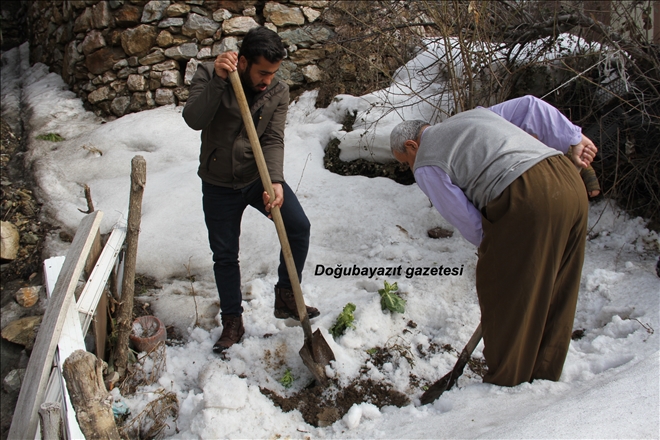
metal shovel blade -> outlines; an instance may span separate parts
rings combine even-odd
[[[319,329],[312,334],[312,342],[306,339],[304,344],[299,353],[305,365],[313,375],[319,385],[326,386],[328,380],[325,371],[325,366],[329,365],[331,360],[335,360],[334,354]]]
[[[421,404],[424,405],[428,404],[434,401],[442,395],[446,390],[451,388],[455,383],[456,379],[453,375],[453,370],[444,376],[439,380],[429,387],[423,394],[420,399]]]
[[[420,399],[421,404],[424,405],[428,404],[434,401],[438,398],[446,391],[452,388],[456,382],[458,378],[462,375],[464,368],[468,362],[471,355],[482,338],[482,328],[480,323],[468,342],[460,354],[456,363],[453,369],[439,380],[429,387],[423,394]]]

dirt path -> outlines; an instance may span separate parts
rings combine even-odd
[[[0,191],[0,218],[15,225],[19,229],[21,240],[17,260],[0,265],[0,307],[4,308],[14,302],[17,290],[22,287],[42,285],[42,254],[44,238],[51,228],[40,220],[40,204],[35,200],[33,192],[34,182],[29,171],[24,165],[25,144],[21,135],[14,132],[6,122],[0,118],[0,157],[2,168]],[[0,438],[4,440],[7,437],[19,391],[5,384],[5,379],[11,371],[26,367],[30,355],[23,346],[12,343],[2,338],[0,342],[0,349],[2,386],[0,392]],[[22,310],[25,316],[40,312],[37,310]]]

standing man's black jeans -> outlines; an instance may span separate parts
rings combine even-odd
[[[240,228],[242,216],[246,207],[250,205],[267,216],[262,195],[264,191],[262,181],[258,180],[239,190],[213,185],[202,181],[203,207],[210,245],[213,255],[215,279],[220,299],[221,315],[241,315],[243,311],[242,300],[239,260],[238,262]],[[309,247],[310,223],[293,191],[286,183],[282,183],[284,194],[284,202],[280,209],[293,256],[299,279],[301,279],[302,273]],[[276,288],[292,288],[282,253],[280,251],[280,263],[278,269],[278,281]],[[270,249],[263,249],[265,253]]]

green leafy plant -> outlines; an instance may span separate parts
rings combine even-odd
[[[43,140],[54,142],[60,142],[66,140],[62,136],[56,133],[49,133],[47,134],[38,135],[36,139]]]
[[[354,317],[353,313],[356,309],[356,305],[349,303],[343,308],[343,310],[338,316],[333,326],[329,330],[335,339],[344,334],[348,328],[355,328],[354,323],[353,325]]]
[[[287,368],[284,375],[279,381],[284,387],[288,389],[292,386],[295,379],[290,369]]]
[[[378,292],[381,297],[381,306],[382,310],[389,310],[392,312],[405,313],[405,308],[406,300],[402,299],[396,292],[398,289],[397,283],[390,284],[386,281],[384,281],[384,289],[379,289]]]

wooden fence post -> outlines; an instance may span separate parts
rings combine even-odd
[[[142,156],[138,155],[132,159],[131,186],[127,227],[125,264],[122,285],[122,295],[117,311],[117,345],[115,350],[114,363],[115,370],[123,377],[127,368],[129,337],[132,330],[135,272],[140,223],[141,223],[141,207],[143,194],[146,183],[146,161]]]
[[[61,404],[58,402],[47,402],[40,405],[39,414],[41,425],[41,436],[42,440],[59,440],[63,439],[62,428],[62,417]]]

